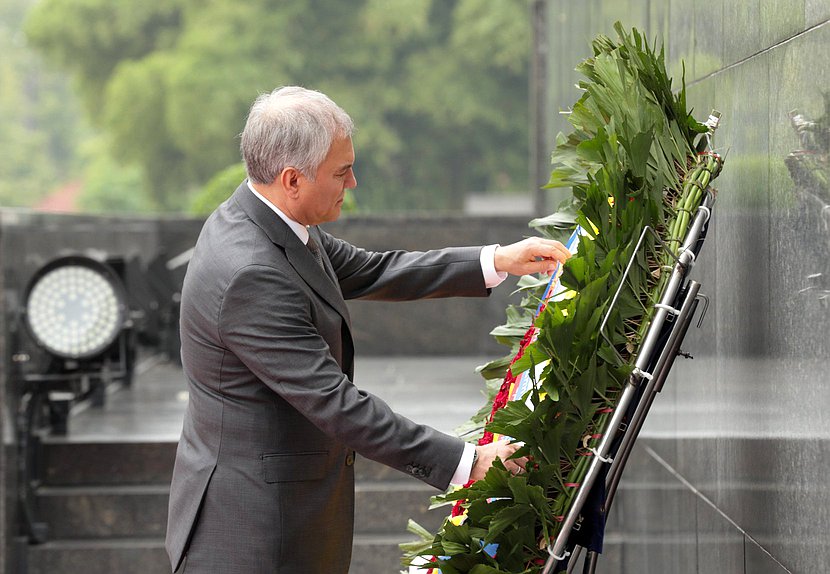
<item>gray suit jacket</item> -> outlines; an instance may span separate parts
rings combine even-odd
[[[331,574],[348,572],[352,541],[354,492],[354,451],[402,471],[441,489],[446,488],[462,454],[462,441],[397,415],[383,401],[352,384],[354,351],[345,299],[409,300],[415,298],[487,295],[479,263],[480,248],[454,248],[425,252],[366,252],[315,228],[309,229],[325,252],[326,275],[307,248],[278,216],[250,192],[244,184],[206,220],[185,278],[181,304],[182,361],[189,388],[189,401],[176,457],[170,497],[166,547],[175,571],[187,555],[186,574]]]

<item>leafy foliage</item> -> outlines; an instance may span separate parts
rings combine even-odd
[[[498,463],[482,480],[436,498],[440,501],[454,501],[456,516],[446,521],[429,545],[407,556],[425,556],[445,574],[468,572],[539,572],[547,557],[546,546],[554,540],[591,461],[590,448],[597,446],[612,408],[632,370],[636,352],[665,279],[662,254],[651,237],[636,258],[602,334],[599,328],[644,227],[652,227],[676,250],[672,239],[685,236],[689,214],[700,202],[700,193],[720,171],[720,160],[711,154],[698,157],[697,150],[706,141],[697,137],[708,130],[687,112],[684,85],[675,93],[666,72],[663,51],[648,45],[637,30],[627,32],[617,23],[617,41],[601,35],[593,41],[593,56],[579,64],[583,94],[568,117],[574,131],[558,137],[549,187],[572,187],[573,198],[561,213],[532,223],[550,237],[559,234],[573,220],[590,236],[581,240],[576,254],[564,265],[561,282],[574,296],[547,302],[534,321],[535,341],[526,336],[515,354],[518,329],[498,330],[515,349],[502,390],[517,374],[543,366],[535,386],[522,398],[499,406],[497,396],[481,442],[494,432],[524,443],[516,455],[531,458],[524,475],[512,476]],[[531,288],[523,313],[511,312],[516,326],[530,314],[530,302],[541,296],[538,283],[524,281]],[[500,370],[485,366],[481,371],[494,374]],[[485,550],[495,542],[496,552]]]
[[[795,111],[791,113],[791,121],[793,129],[798,136],[802,148],[789,154],[785,160],[786,165],[799,193],[812,195],[826,205],[830,203],[830,91],[823,94],[825,114],[814,121]]]
[[[126,167],[114,160],[108,152],[107,141],[103,136],[89,138],[80,148],[80,157],[85,158],[85,163],[83,191],[78,199],[78,207],[83,211],[93,213],[129,213],[158,211],[159,207],[148,195],[142,192],[144,184],[143,173],[137,166]]]
[[[42,0],[33,7],[25,27],[30,42],[50,59],[71,72],[93,125],[107,133],[115,160],[141,167],[149,204],[173,210],[188,204],[190,196],[221,170],[239,162],[238,139],[249,105],[258,94],[286,84],[301,84],[327,93],[353,116],[359,129],[354,139],[357,152],[358,204],[364,209],[452,209],[461,207],[466,191],[525,190],[527,186],[528,16],[525,0],[492,3],[485,0],[303,0],[234,2],[228,1],[109,2],[105,0]]]
[[[244,163],[240,162],[229,167],[216,174],[192,200],[188,211],[196,215],[207,216],[221,203],[229,197],[246,176]],[[342,209],[344,213],[355,210],[353,195],[347,190]]]
[[[0,206],[28,206],[36,203],[60,185],[71,182],[78,177],[78,166],[74,151],[81,136],[88,130],[79,119],[79,110],[73,105],[69,86],[61,75],[47,69],[31,50],[27,48],[19,29],[32,0],[14,0],[0,2],[0,111]]]

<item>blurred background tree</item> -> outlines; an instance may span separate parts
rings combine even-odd
[[[0,110],[0,206],[31,206],[62,184],[68,184],[78,177],[79,164],[75,151],[84,128],[79,109],[75,104],[69,86],[62,74],[46,70],[34,53],[28,48],[21,27],[32,0],[4,0],[0,5]]]
[[[11,36],[22,22],[26,40],[49,62],[70,75],[89,124],[86,132],[64,84],[45,87],[36,101],[24,89],[8,88],[4,59],[0,111],[21,110],[48,116],[32,131],[30,119],[16,118],[12,125],[0,125],[0,146],[26,132],[26,150],[17,152],[33,159],[59,147],[60,154],[19,168],[38,176],[0,173],[3,183],[52,177],[53,187],[70,175],[83,179],[82,206],[95,211],[135,211],[208,210],[234,189],[225,187],[239,172],[238,136],[255,95],[285,84],[298,84],[326,92],[352,115],[358,128],[355,136],[358,208],[365,211],[460,209],[468,192],[528,192],[528,70],[530,35],[528,0],[253,0],[249,2],[177,0],[156,3],[133,0],[6,0],[0,16]],[[16,69],[8,73],[16,84],[24,83],[35,57],[22,44]],[[53,76],[37,69],[39,81]],[[11,206],[5,195],[0,187],[0,201]],[[56,139],[48,148],[43,138]]]

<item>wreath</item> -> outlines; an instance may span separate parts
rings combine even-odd
[[[544,236],[567,240],[574,255],[552,278],[521,278],[522,304],[507,309],[508,323],[493,332],[498,340],[511,346],[511,354],[480,368],[492,397],[463,429],[481,444],[507,438],[522,444],[515,456],[529,458],[525,473],[513,477],[498,460],[483,479],[434,498],[434,504],[452,504],[450,515],[435,534],[410,521],[410,528],[421,540],[403,545],[404,564],[425,572],[448,574],[535,573],[543,570],[551,543],[561,534],[563,519],[570,509],[623,388],[634,369],[636,355],[692,219],[711,181],[720,173],[723,160],[709,149],[717,117],[712,115],[704,125],[687,110],[685,77],[676,93],[665,69],[664,48],[649,44],[635,28],[628,32],[617,22],[615,40],[601,34],[592,41],[593,55],[579,64],[581,97],[567,113],[572,132],[557,137],[549,188],[572,188],[572,197],[556,214],[530,222]],[[648,226],[657,233],[643,233]]]

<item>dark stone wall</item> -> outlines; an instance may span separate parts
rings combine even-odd
[[[508,349],[499,345],[487,334],[505,320],[504,312],[509,302],[518,302],[518,297],[509,298],[517,278],[509,278],[487,298],[434,300],[389,303],[360,301],[349,301],[358,355],[504,355]],[[327,231],[367,250],[399,249],[424,250],[449,246],[481,245],[494,243],[508,244],[533,234],[524,217],[494,217],[426,216],[415,217],[398,216],[386,217],[345,217],[335,223],[323,226]]]
[[[806,138],[798,133],[790,116],[800,113],[807,122],[828,121],[825,95],[830,88],[830,2],[809,0],[741,0],[725,3],[700,0],[684,1],[592,0],[581,3],[550,1],[552,133],[567,126],[554,112],[577,101],[575,63],[590,55],[589,42],[598,32],[613,36],[612,22],[619,20],[665,42],[668,69],[678,87],[684,63],[690,105],[702,121],[713,107],[723,113],[715,149],[726,156],[724,171],[715,183],[719,191],[710,232],[693,275],[712,302],[702,329],[691,329],[682,348],[696,356],[692,361],[678,360],[648,419],[611,512],[607,553],[597,572],[678,573],[717,572],[748,573],[825,572],[830,556],[826,533],[830,525],[830,498],[827,481],[830,344],[830,199],[826,188],[793,169],[816,158]]]
[[[0,572],[15,572],[14,563],[17,553],[13,551],[17,527],[16,498],[17,487],[16,474],[16,439],[14,429],[16,402],[13,391],[8,382],[8,365],[5,359],[8,355],[6,337],[0,335],[0,431],[2,439],[0,448]],[[0,305],[0,333],[7,332],[5,305]],[[4,276],[0,273],[0,293],[5,290]],[[4,230],[0,226],[0,244],[4,236]]]

